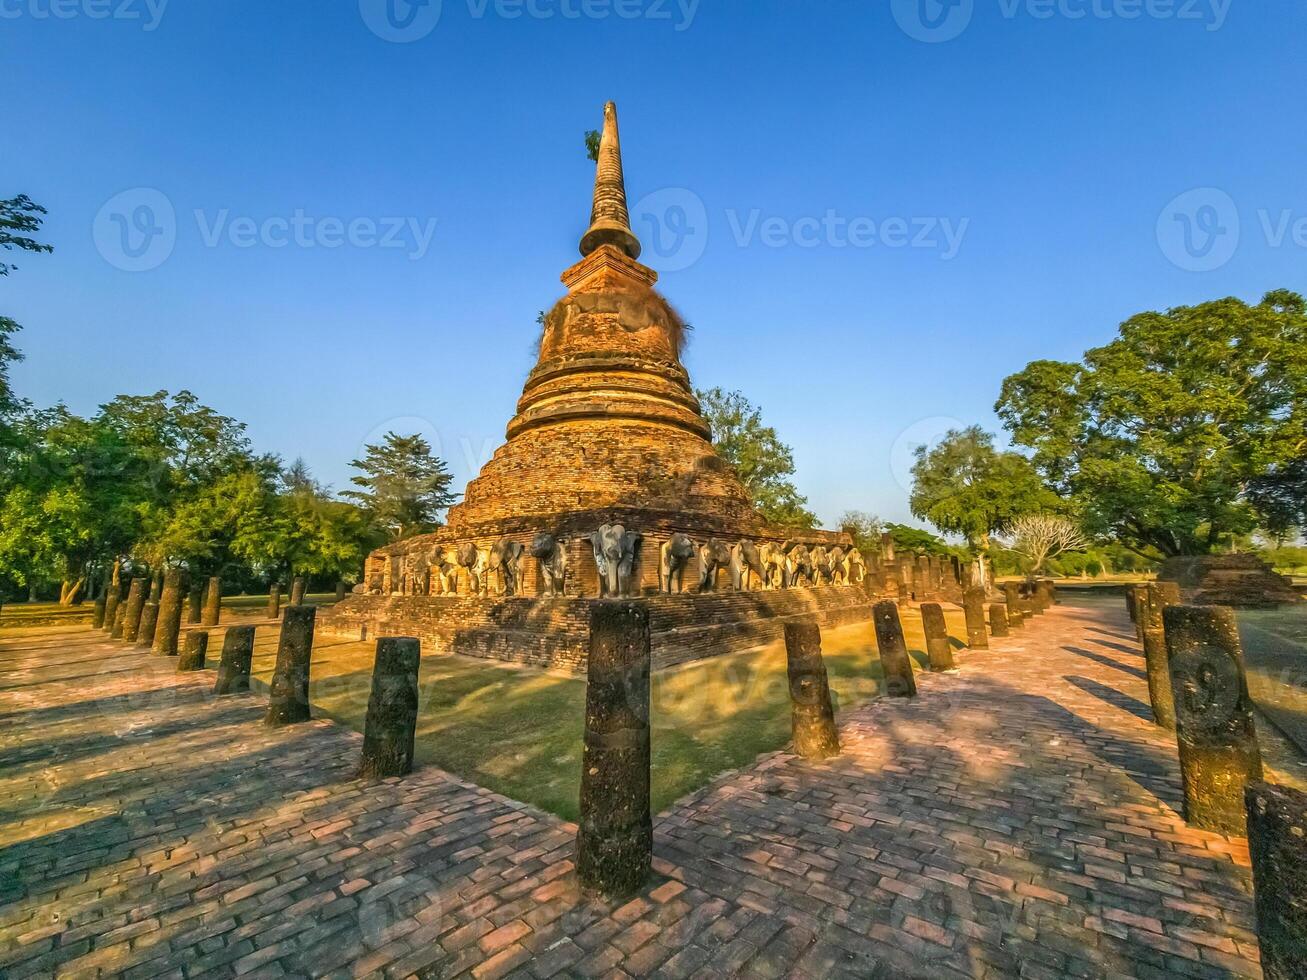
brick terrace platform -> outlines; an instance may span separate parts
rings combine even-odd
[[[382,975],[922,977],[1055,976],[1214,977],[1259,975],[1244,843],[1183,826],[1174,743],[1148,722],[1143,664],[1125,616],[1062,606],[988,652],[964,656],[958,673],[922,676],[917,701],[874,701],[842,716],[843,757],[817,766],[780,753],[720,779],[660,816],[655,824],[657,881],[620,908],[579,897],[570,860],[575,827],[428,767],[401,781],[365,786],[351,779],[362,737],[328,721],[268,733],[260,727],[264,695],[210,699],[211,674],[175,676],[170,663],[70,632],[0,639],[0,976],[61,975],[191,976]]]

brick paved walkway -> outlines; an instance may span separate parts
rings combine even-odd
[[[255,976],[305,975],[474,976],[1079,976],[1192,977],[1259,976],[1244,845],[1184,827],[1173,743],[1148,722],[1142,663],[1124,616],[1062,606],[992,651],[963,656],[959,673],[921,677],[919,700],[867,703],[842,717],[843,757],[818,766],[778,753],[707,787],[656,820],[656,880],[641,896],[617,908],[579,897],[570,861],[573,826],[427,767],[402,781],[365,786],[351,780],[361,737],[328,721],[268,733],[259,726],[264,697],[209,698],[212,674],[177,677],[170,664],[71,632],[0,639],[0,975]]]

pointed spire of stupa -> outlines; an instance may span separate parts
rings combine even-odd
[[[591,226],[581,240],[580,249],[582,255],[588,256],[603,244],[611,244],[633,259],[638,259],[641,252],[640,242],[630,228],[621,156],[616,107],[611,101],[605,105],[604,122],[598,158]]]

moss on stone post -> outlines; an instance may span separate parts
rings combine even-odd
[[[1158,582],[1145,587],[1136,605],[1137,625],[1142,638],[1150,700],[1155,723],[1169,731],[1176,728],[1174,703],[1164,626],[1163,611],[1167,606],[1179,604],[1180,598],[1178,584]]]
[[[1184,795],[1184,817],[1188,823],[1201,828],[1242,836],[1246,833],[1245,789],[1248,782],[1262,779],[1262,765],[1247,687],[1241,645],[1232,608],[1172,605],[1163,610]]]
[[[178,642],[181,623],[183,601],[182,586],[183,586],[181,569],[171,568],[165,573],[163,589],[159,606],[158,619],[154,637],[153,649],[155,654],[167,656],[176,656],[178,652]]]
[[[119,611],[122,607],[122,599],[124,582],[111,582],[108,588],[106,597],[105,616],[103,622],[103,629],[113,637],[115,627],[121,622],[119,618]]]
[[[627,895],[641,887],[649,877],[652,854],[652,830],[650,806],[650,685],[651,651],[648,607],[640,602],[602,600],[591,605],[589,651],[576,870],[582,886],[612,896]]]
[[[1020,596],[1020,587],[1018,582],[1004,582],[1000,587],[1004,594],[1006,606],[1007,619],[1010,627],[1014,629],[1019,629],[1023,627],[1025,618],[1023,614]]]
[[[921,612],[927,651],[931,670],[936,672],[953,669],[955,665],[945,617],[942,607],[937,603],[926,603],[921,605]]]
[[[270,587],[268,599],[265,611],[265,617],[274,620],[278,619],[280,615],[281,591],[281,587],[279,583],[272,583]]]
[[[386,637],[377,640],[374,669],[365,723],[362,759],[359,776],[366,779],[381,779],[406,775],[412,770],[415,734],[418,711],[418,679],[421,645],[419,639],[410,637]]]
[[[137,638],[143,609],[146,597],[146,580],[137,577],[132,579],[126,601],[121,633],[121,639],[126,643],[134,643]]]
[[[873,615],[878,649],[884,676],[885,690],[888,695],[899,697],[914,697],[917,692],[911,659],[908,653],[896,604],[890,601],[885,601],[875,604]]]
[[[219,625],[221,613],[221,607],[222,585],[220,577],[214,576],[209,578],[206,589],[201,621],[202,625],[210,627]]]
[[[303,722],[310,719],[309,694],[310,667],[316,611],[313,607],[291,606],[284,611],[275,667],[270,686],[271,690],[268,712],[265,717],[265,726],[276,727]]]
[[[1006,603],[995,602],[989,605],[989,627],[992,637],[1008,637],[1009,631]]]
[[[205,666],[209,636],[208,631],[198,630],[191,630],[186,633],[184,645],[177,663],[177,672],[188,672],[204,670]]]
[[[292,580],[289,604],[290,606],[297,607],[303,606],[306,593],[306,581],[304,577],[296,577]]]
[[[160,606],[159,602],[155,600],[149,600],[143,604],[141,615],[138,624],[138,628],[135,646],[139,648],[150,649],[153,645]]]
[[[202,623],[204,600],[204,587],[197,582],[191,584],[187,600],[187,624],[197,625]]]
[[[1265,980],[1301,980],[1307,976],[1307,793],[1284,786],[1255,781],[1246,790],[1246,812],[1248,839],[1254,881],[1256,929],[1260,946],[1262,971]]]
[[[840,753],[840,745],[835,725],[828,676],[821,650],[820,628],[815,618],[806,618],[802,621],[785,623],[784,634],[787,656],[787,671],[792,713],[792,733],[794,752],[803,758],[817,760],[833,757]]]
[[[967,646],[973,649],[988,649],[988,636],[985,620],[985,589],[973,585],[964,591],[963,604],[967,633]]]
[[[226,630],[213,694],[222,695],[246,692],[250,690],[250,674],[255,636],[255,626],[232,626]]]

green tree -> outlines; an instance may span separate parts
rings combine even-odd
[[[365,457],[350,464],[363,474],[353,477],[351,482],[364,489],[357,491],[346,491],[340,496],[357,501],[388,534],[391,540],[398,540],[438,527],[440,513],[457,499],[451,491],[452,476],[443,460],[433,454],[430,444],[420,435],[400,436],[388,431],[381,444],[365,446]]]
[[[1269,293],[1256,306],[1231,298],[1166,311],[1141,313],[1122,323],[1118,339],[1086,353],[1080,364],[1038,360],[1004,381],[996,409],[1017,443],[1034,449],[1034,464],[1061,496],[1075,498],[1090,534],[1112,534],[1141,553],[1167,556],[1208,553],[1231,536],[1247,533],[1266,519],[1249,493],[1257,481],[1300,458],[1307,447],[1307,323],[1302,296],[1283,290]]]
[[[928,521],[943,532],[963,536],[974,553],[988,549],[990,535],[1001,532],[1017,517],[1059,505],[1058,499],[1044,484],[1039,474],[1026,458],[1017,453],[996,451],[993,444],[994,437],[976,425],[962,430],[949,430],[933,449],[922,445],[915,450],[916,461],[912,470],[914,481],[909,503],[913,516]]]
[[[601,142],[601,133],[597,130],[591,130],[586,132],[585,137],[585,141],[588,159],[597,163],[598,161]]]
[[[943,539],[923,529],[901,524],[887,523],[883,528],[888,532],[895,547],[896,555],[908,553],[921,553],[942,556],[952,555],[954,551]]]
[[[839,522],[840,529],[851,536],[855,547],[865,555],[877,554],[881,549],[880,535],[883,529],[883,523],[879,517],[864,511],[850,510],[842,515]]]
[[[696,392],[712,434],[713,442],[719,456],[734,466],[741,481],[757,509],[769,522],[778,526],[805,529],[815,528],[817,517],[806,507],[807,499],[799,493],[792,480],[795,468],[791,447],[782,442],[774,428],[764,425],[760,411],[740,391],[726,392],[716,387],[710,390]]]
[[[0,201],[0,248],[7,252],[17,250],[35,253],[51,253],[54,247],[31,237],[41,229],[46,210],[21,193],[16,197]],[[12,338],[22,327],[13,319],[0,315],[0,464],[6,450],[12,447],[12,419],[24,404],[14,394],[9,382],[8,371],[9,365],[22,359],[22,355],[13,344]],[[0,261],[0,277],[7,277],[17,266],[5,261]]]

